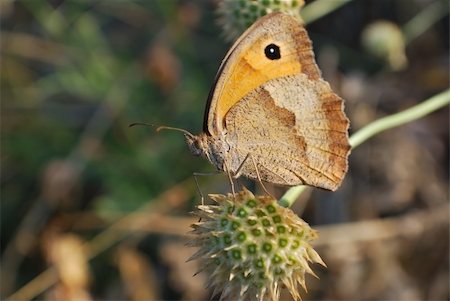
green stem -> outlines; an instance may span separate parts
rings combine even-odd
[[[332,0],[334,1],[326,0],[319,0],[307,5],[301,10],[301,15],[306,25],[307,24],[311,23],[320,18],[328,14],[337,9],[343,5],[351,1],[352,0]]]
[[[310,187],[303,185],[300,185],[292,187],[291,188],[287,190],[285,194],[281,197],[279,201],[278,200],[279,205],[287,208],[292,206],[293,204],[303,192],[307,190]]]
[[[449,89],[428,99],[423,102],[403,111],[377,120],[359,130],[351,136],[349,140],[352,147],[354,149],[365,141],[377,134],[384,131],[410,122],[425,116],[438,109],[450,104],[450,89]],[[309,187],[301,185],[290,188],[280,199],[279,202],[280,206],[289,207],[296,201],[296,199]]]
[[[354,148],[358,146],[371,137],[381,132],[410,122],[425,116],[438,109],[450,103],[450,89],[447,90],[436,95],[423,102],[403,111],[377,120],[359,130],[350,137],[350,145]]]
[[[423,9],[403,26],[403,31],[405,38],[406,43],[408,44],[419,36],[427,30],[434,24],[442,18],[448,14],[448,2],[444,1],[436,1]]]

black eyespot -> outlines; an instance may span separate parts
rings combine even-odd
[[[281,58],[280,49],[277,45],[273,44],[268,44],[270,45],[266,46],[264,52],[267,58],[271,60],[276,60]]]

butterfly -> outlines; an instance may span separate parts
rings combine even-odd
[[[227,53],[218,70],[214,84],[209,95],[205,111],[203,133],[196,135],[185,133],[185,137],[192,154],[206,157],[218,170],[226,172],[235,177],[242,176],[275,184],[291,186],[304,184],[335,191],[339,187],[348,169],[348,157],[350,150],[348,135],[349,121],[343,110],[343,100],[332,91],[328,83],[321,77],[321,73],[315,61],[311,42],[303,25],[298,19],[281,12],[274,12],[261,18],[242,34]]]

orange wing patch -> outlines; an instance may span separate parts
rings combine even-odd
[[[301,64],[296,58],[295,53],[288,53],[284,54],[285,49],[281,48],[282,54],[282,58],[275,62],[268,59],[264,56],[264,44],[271,44],[263,41],[258,41],[257,45],[249,48],[246,52],[242,54],[235,66],[230,70],[231,72],[222,89],[222,93],[220,97],[216,111],[216,119],[223,120],[226,114],[230,109],[235,104],[251,91],[255,89],[271,79],[283,76],[295,74],[301,72]]]
[[[216,133],[218,129],[222,129],[225,116],[235,104],[249,93],[266,82],[273,79],[303,72],[311,79],[320,79],[320,72],[315,63],[311,42],[303,26],[291,17],[281,14],[274,14],[267,20],[262,20],[266,26],[261,26],[260,22],[255,23],[248,31],[249,33],[239,40],[225,59],[221,73],[216,83],[212,97],[210,112],[207,117],[209,129],[213,128]],[[265,53],[265,49],[270,43],[280,48],[280,59],[269,59]]]

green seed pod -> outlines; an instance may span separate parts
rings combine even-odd
[[[230,194],[226,195],[209,195],[218,205],[207,205],[199,206],[196,214],[202,219],[193,225],[195,238],[189,244],[199,248],[198,252],[192,256],[190,260],[199,259],[202,263],[202,271],[208,274],[209,281],[208,286],[214,288],[214,293],[221,293],[221,298],[227,300],[278,300],[282,285],[288,289],[295,300],[300,300],[299,285],[306,289],[305,280],[305,273],[314,274],[309,266],[310,262],[325,265],[315,250],[311,247],[310,242],[317,238],[316,231],[312,230],[307,223],[302,220],[289,209],[279,206],[275,199],[267,196],[254,196],[249,190],[245,189],[234,196]]]
[[[301,20],[300,13],[300,9],[304,4],[304,0],[251,0],[253,1],[245,0],[222,0],[219,5],[218,12],[219,16],[219,22],[221,25],[226,38],[231,41],[235,39],[259,18],[269,13],[276,11],[281,11],[289,14]]]

